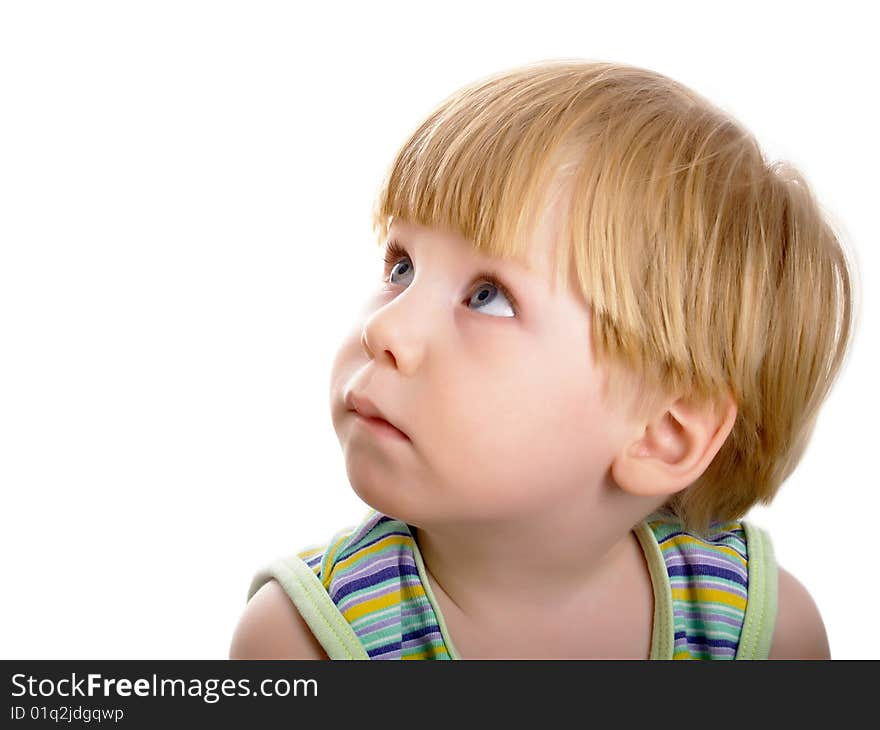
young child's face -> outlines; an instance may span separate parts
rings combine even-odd
[[[529,265],[484,256],[460,235],[395,219],[389,235],[407,251],[385,266],[386,282],[380,280],[356,323],[343,342],[332,366],[330,397],[333,425],[343,449],[348,477],[357,495],[374,509],[417,526],[447,519],[513,519],[535,515],[536,510],[569,510],[588,505],[589,495],[605,481],[609,466],[625,439],[634,435],[621,420],[622,409],[611,412],[600,403],[600,373],[593,364],[589,307],[569,288],[550,289],[556,218],[549,215],[531,243]],[[349,391],[370,399],[410,440],[382,434],[356,415],[344,401]],[[515,296],[519,308],[514,317],[509,298],[478,275],[488,270]]]

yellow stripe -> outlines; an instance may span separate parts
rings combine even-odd
[[[735,607],[741,610],[745,610],[746,604],[746,599],[726,591],[716,589],[693,587],[686,588],[672,588],[672,600],[695,601],[702,602],[707,601]]]
[[[428,659],[440,655],[447,655],[448,653],[445,646],[430,646],[424,651],[415,652],[401,657],[404,660],[417,660]]]
[[[413,586],[408,586],[357,604],[343,611],[342,614],[350,623],[364,615],[373,611],[387,608],[400,603],[405,592],[407,598],[416,597],[425,595],[424,588],[420,585]]]

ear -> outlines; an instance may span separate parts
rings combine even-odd
[[[660,415],[637,428],[639,435],[636,440],[628,442],[611,466],[612,476],[619,487],[633,495],[654,496],[671,495],[688,487],[702,474],[720,449],[733,427],[737,413],[737,407],[730,392],[720,405],[691,403],[683,397],[676,400],[661,411]]]

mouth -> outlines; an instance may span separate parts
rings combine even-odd
[[[395,435],[409,441],[409,436],[386,418],[384,413],[366,396],[349,391],[345,398],[345,403],[349,410],[353,412],[358,419],[378,433],[389,435]]]
[[[379,435],[386,436],[403,440],[410,441],[409,437],[403,432],[398,429],[392,424],[384,419],[376,417],[367,417],[354,410],[352,412],[356,419]]]

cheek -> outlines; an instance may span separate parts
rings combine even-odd
[[[449,388],[448,397],[438,404],[436,443],[444,443],[444,448],[436,454],[445,482],[473,508],[488,510],[539,502],[551,495],[560,497],[583,488],[584,480],[599,481],[609,466],[611,450],[607,436],[606,419],[590,381],[582,377],[573,378],[563,369],[541,368],[534,364],[507,370],[497,377]]]

